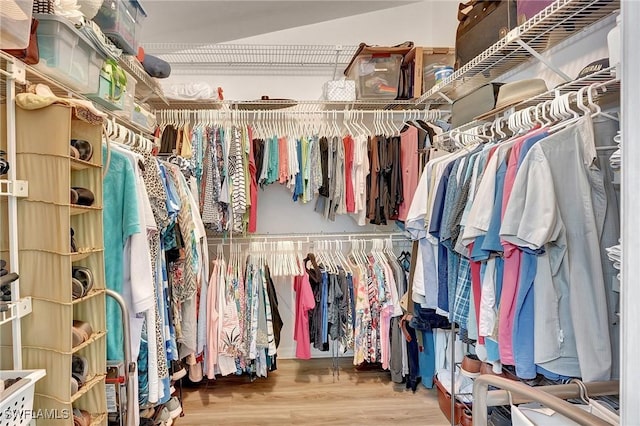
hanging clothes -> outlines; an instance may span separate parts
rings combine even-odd
[[[411,286],[419,309],[428,308],[458,324],[462,334],[486,349],[487,360],[499,368],[503,365],[514,365],[517,376],[530,380],[540,373],[554,380],[570,377],[581,377],[585,380],[608,380],[611,374],[610,299],[603,273],[601,238],[608,197],[602,173],[595,165],[596,154],[594,127],[590,117],[586,116],[550,134],[545,126],[501,141],[469,146],[464,150],[430,159],[423,170],[407,215],[406,227],[418,241],[420,258]],[[597,342],[587,343],[589,333],[600,336]]]

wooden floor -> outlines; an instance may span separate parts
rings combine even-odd
[[[268,378],[249,382],[248,376],[236,377],[227,377],[201,384],[198,388],[183,388],[184,417],[176,418],[175,426],[222,425],[404,425],[418,424],[434,426],[449,425],[438,407],[436,391],[427,389],[421,383],[416,393],[390,381],[389,373],[378,370],[356,371],[350,359],[344,358],[340,362],[340,378],[332,376],[331,359],[316,359],[307,361],[289,360],[278,360],[278,370],[269,374]]]

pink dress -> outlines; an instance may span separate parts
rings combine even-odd
[[[297,343],[296,348],[296,357],[300,359],[311,359],[310,343],[309,320],[309,311],[315,307],[315,299],[310,284],[308,274],[305,272],[303,276],[294,276],[294,290],[296,293],[296,315],[294,329],[294,339]]]

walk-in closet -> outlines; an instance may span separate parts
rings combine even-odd
[[[640,416],[640,402],[633,387],[640,371],[636,362],[640,291],[636,285],[640,231],[633,213],[638,210],[635,134],[640,56],[632,43],[639,38],[640,3],[630,0],[201,1],[153,0],[0,0],[0,423],[4,426],[392,425],[409,423],[439,426],[568,425],[634,425]]]

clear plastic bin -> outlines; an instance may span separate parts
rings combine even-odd
[[[424,93],[433,88],[437,84],[436,71],[440,70],[446,67],[453,67],[455,60],[455,49],[451,48],[424,48],[423,55],[423,75],[422,92]]]
[[[350,72],[349,79],[356,80],[356,90],[358,99],[395,99],[398,95],[400,72],[403,56],[398,54],[385,54],[379,55],[363,55],[356,58]]]
[[[105,57],[95,49],[91,41],[78,31],[67,19],[53,15],[39,14],[35,16],[40,20],[37,31],[40,60],[35,68],[75,90],[81,93],[94,93],[98,91],[100,71]]]
[[[0,0],[0,49],[25,49],[28,45],[30,34],[33,4],[33,0]]]
[[[146,13],[137,0],[104,0],[103,4],[94,19],[105,35],[115,44],[126,53],[132,55],[137,55],[138,47],[138,41],[141,30],[141,22],[147,17]]]
[[[134,112],[135,96],[136,79],[130,74],[125,71],[127,78],[127,83],[126,90],[124,94],[124,102],[122,111],[114,111],[115,114],[128,120],[131,120]]]
[[[131,119],[132,121],[151,133],[154,129],[157,123],[155,115],[138,104],[136,102],[134,105],[134,110]]]

